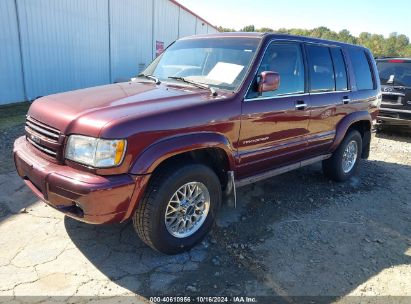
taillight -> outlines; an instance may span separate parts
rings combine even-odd
[[[404,63],[405,61],[404,60],[396,59],[392,59],[387,62],[394,63]]]

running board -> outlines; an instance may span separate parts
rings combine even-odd
[[[238,188],[269,178],[288,172],[305,166],[310,165],[329,158],[333,155],[332,154],[328,154],[326,155],[322,155],[293,164],[279,168],[269,171],[250,177],[235,181],[235,187]]]

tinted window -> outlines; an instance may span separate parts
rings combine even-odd
[[[356,85],[358,90],[362,90],[373,89],[374,87],[370,65],[364,50],[351,48],[349,51],[349,53],[356,81]]]
[[[326,47],[311,45],[307,45],[307,50],[309,67],[310,75],[310,92],[331,91],[335,90],[334,71],[329,49]]]
[[[262,97],[267,97],[291,94],[300,93],[304,93],[304,66],[302,57],[301,46],[297,43],[272,43],[268,48],[264,56],[258,71],[258,76],[264,71],[274,71],[280,74],[280,85],[277,91],[264,92]],[[248,98],[257,97],[256,86],[253,91],[249,94]]]
[[[335,79],[336,86],[336,90],[340,91],[341,90],[347,90],[348,86],[347,81],[347,76],[345,62],[340,48],[331,48],[331,53],[334,65]]]
[[[396,60],[390,61],[382,61],[377,63],[377,67],[378,67],[381,84],[386,85],[390,85],[411,87],[411,62],[403,62]]]

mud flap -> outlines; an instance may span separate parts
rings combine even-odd
[[[371,131],[369,130],[365,130],[363,138],[362,153],[361,157],[364,159],[368,159],[370,152],[371,135]]]
[[[236,192],[236,188],[234,175],[234,171],[228,171],[227,174],[228,174],[227,185],[225,192],[225,196],[228,197],[232,196],[234,203],[234,208],[236,208],[236,199],[237,197]]]

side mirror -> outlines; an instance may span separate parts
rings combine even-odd
[[[261,95],[263,92],[274,91],[278,89],[280,84],[280,76],[277,72],[269,71],[263,71],[260,76],[260,78],[258,82],[258,93]]]

